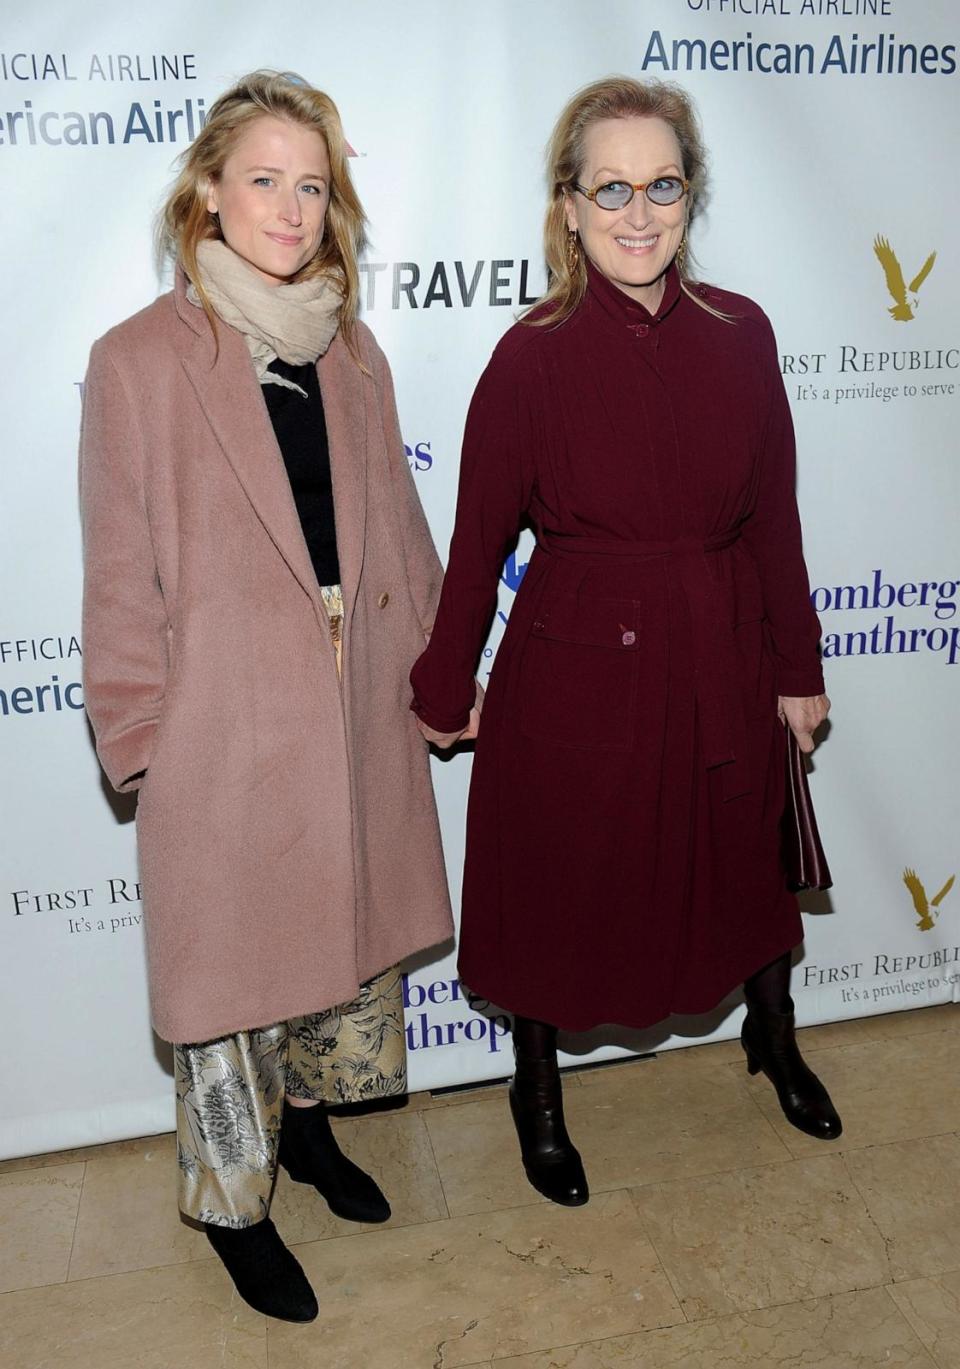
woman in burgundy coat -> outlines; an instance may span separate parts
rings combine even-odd
[[[785,763],[782,724],[791,727],[805,752],[828,711],[797,512],[793,431],[770,322],[753,301],[690,281],[684,271],[686,232],[703,179],[704,156],[693,108],[680,90],[613,77],[578,92],[560,116],[550,148],[546,251],[553,282],[545,299],[501,340],[477,386],[466,425],[456,523],[438,615],[428,648],[413,670],[414,710],[427,737],[443,746],[479,731],[468,814],[459,971],[473,990],[514,1013],[517,1068],[510,1099],[527,1174],[536,1189],[559,1203],[583,1203],[589,1194],[580,1159],[564,1129],[555,1029],[580,1031],[606,1021],[641,1028],[674,1013],[704,1013],[743,982],[748,1006],[742,1037],[750,1069],[768,1074],[790,1122],[816,1137],[836,1137],[842,1126],[826,1092],[798,1055],[789,987],[791,954],[804,935],[797,903],[786,887],[779,849]],[[495,662],[479,730],[472,678],[490,621],[505,553],[523,520],[532,522],[538,540]]]

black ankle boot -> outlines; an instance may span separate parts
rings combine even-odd
[[[750,1003],[741,1033],[741,1043],[746,1054],[749,1073],[753,1075],[762,1070],[775,1087],[784,1115],[793,1126],[817,1139],[835,1139],[842,1134],[842,1123],[823,1084],[804,1062],[796,1042],[794,1012],[777,1012]]]
[[[514,1034],[517,1068],[509,1089],[509,1102],[519,1141],[524,1168],[530,1184],[546,1198],[561,1205],[578,1207],[589,1200],[589,1190],[581,1159],[566,1130],[563,1111],[562,1088],[556,1057],[555,1029],[528,1019],[516,1018]]]
[[[267,1316],[293,1322],[309,1322],[316,1318],[319,1310],[317,1300],[300,1264],[283,1243],[271,1220],[267,1218],[247,1227],[235,1228],[204,1223],[207,1238],[224,1265],[241,1297],[255,1310]]]
[[[386,1222],[391,1216],[390,1205],[374,1180],[341,1152],[334,1136],[326,1109],[322,1103],[306,1108],[293,1107],[285,1101],[282,1119],[278,1159],[294,1181],[313,1185],[325,1199],[334,1214],[347,1220],[366,1223]]]

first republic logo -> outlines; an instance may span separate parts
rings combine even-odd
[[[874,251],[883,270],[888,291],[894,302],[893,306],[887,309],[894,321],[905,322],[913,320],[918,303],[918,291],[932,269],[937,255],[936,251],[931,252],[918,272],[909,283],[905,284],[902,269],[896,254],[885,237],[878,235],[874,241]]]
[[[924,885],[914,870],[908,867],[902,874],[903,882],[910,894],[918,919],[916,925],[918,930],[927,931],[934,929],[941,904],[953,886],[956,877],[952,874],[941,889],[932,899],[928,899]]]

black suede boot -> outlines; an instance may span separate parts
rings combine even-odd
[[[241,1297],[255,1310],[267,1316],[293,1322],[309,1322],[316,1318],[319,1310],[317,1300],[300,1264],[285,1246],[271,1220],[267,1218],[247,1227],[235,1228],[205,1222],[204,1227],[208,1240],[224,1265]]]
[[[748,1002],[748,1012],[741,1031],[741,1043],[746,1054],[749,1073],[753,1075],[762,1070],[775,1087],[784,1115],[793,1126],[817,1139],[835,1139],[842,1134],[842,1123],[825,1087],[804,1061],[796,1041],[794,1011],[780,1012]]]
[[[516,1072],[509,1089],[510,1106],[520,1145],[522,1159],[528,1180],[535,1189],[553,1202],[567,1206],[580,1206],[588,1201],[589,1191],[580,1156],[569,1138],[564,1121],[561,1083],[556,1055],[556,1027],[519,1016],[515,1018],[513,1035],[516,1061]]]
[[[307,1108],[293,1107],[285,1100],[280,1135],[278,1159],[294,1181],[313,1185],[325,1199],[334,1214],[347,1220],[366,1223],[386,1222],[392,1214],[389,1204],[375,1181],[342,1153],[335,1139],[327,1112],[323,1103]]]

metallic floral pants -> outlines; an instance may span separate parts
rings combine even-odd
[[[239,1228],[256,1222],[267,1216],[276,1170],[284,1095],[342,1103],[359,1102],[399,1094],[406,1091],[406,1063],[400,971],[393,967],[363,985],[357,1000],[322,1012],[200,1044],[174,1047],[180,1210],[198,1221]],[[341,665],[343,608],[340,586],[327,586],[320,589],[329,618],[339,672]]]
[[[267,1216],[275,1177],[284,1095],[343,1103],[359,1102],[403,1093],[406,1089],[406,1064],[400,970],[395,967],[368,981],[355,1001],[320,1013],[196,1045],[174,1047],[180,1210],[198,1221],[236,1227],[249,1225]]]

